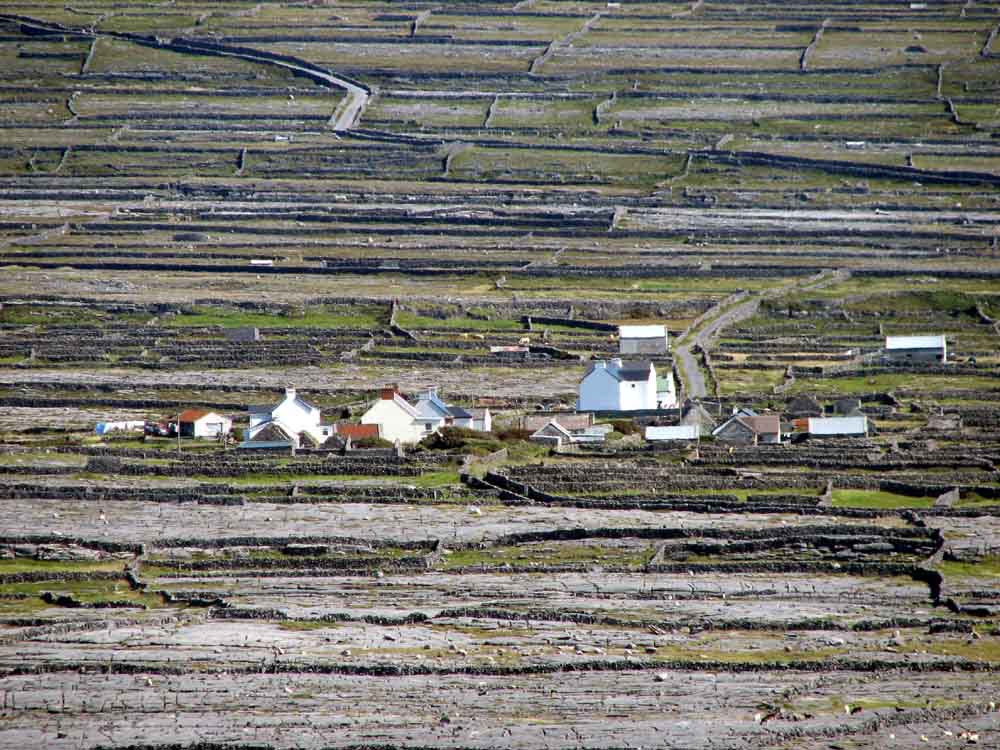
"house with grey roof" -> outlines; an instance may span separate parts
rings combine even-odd
[[[738,445],[781,444],[781,425],[780,418],[776,415],[760,415],[751,409],[744,407],[735,410],[732,416],[713,430],[712,434],[718,441]]]
[[[428,433],[434,432],[445,426],[451,426],[480,431],[488,431],[491,426],[491,419],[487,420],[488,410],[468,410],[462,407],[447,404],[439,397],[436,389],[432,389],[421,394],[416,403],[415,408],[418,414],[417,420],[424,432]],[[480,417],[477,420],[477,411]]]

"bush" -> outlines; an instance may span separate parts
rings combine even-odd
[[[640,432],[640,428],[636,425],[634,421],[625,419],[620,419],[618,420],[613,420],[609,423],[613,426],[615,432],[619,433],[624,436],[636,434]]]
[[[356,440],[352,440],[351,447],[355,449],[393,448],[394,444],[391,442],[382,438],[374,437],[368,437]]]
[[[452,427],[444,427],[439,431],[422,440],[421,444],[428,448],[438,450],[451,450],[463,448],[468,440],[478,435],[475,431],[462,428]]]
[[[530,430],[513,427],[496,432],[495,435],[498,439],[504,442],[519,441],[527,441],[530,437],[532,433]]]

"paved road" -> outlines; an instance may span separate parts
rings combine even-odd
[[[295,72],[305,74],[314,80],[322,81],[331,87],[345,91],[345,98],[338,106],[331,117],[330,124],[335,131],[344,132],[356,127],[370,99],[370,92],[362,86],[303,60],[277,60],[262,52],[258,54],[254,50],[242,47],[236,48],[210,42],[212,54],[237,58],[257,63],[277,66]],[[158,38],[154,41],[146,37],[141,38],[127,33],[99,32],[85,28],[76,28],[19,15],[0,14],[0,19],[16,23],[39,30],[60,33],[69,33],[90,38],[108,37],[150,45],[184,54],[198,54],[197,46],[203,43],[198,40],[188,40],[178,41]]]
[[[692,350],[698,345],[706,351],[710,350],[712,343],[722,330],[754,315],[763,300],[781,296],[793,290],[812,290],[847,277],[846,272],[826,270],[816,275],[762,291],[731,307],[721,314],[711,317],[685,336],[683,340],[676,345],[673,351],[678,370],[684,385],[685,396],[693,399],[709,396],[704,375]]]

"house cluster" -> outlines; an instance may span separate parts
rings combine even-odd
[[[240,448],[316,448],[339,449],[349,447],[360,440],[377,439],[400,445],[413,444],[447,426],[459,427],[479,431],[491,431],[493,418],[488,409],[467,409],[449,405],[440,399],[435,390],[424,392],[413,404],[404,397],[395,386],[381,389],[379,398],[362,416],[359,423],[341,423],[323,424],[319,408],[303,400],[293,388],[286,389],[285,397],[278,405],[250,407],[250,423]]]
[[[717,424],[703,406],[687,403],[681,413],[681,424],[667,427],[651,426],[646,429],[645,438],[652,442],[693,441],[710,434],[716,441],[733,445],[777,445],[791,440],[837,438],[866,438],[872,430],[869,418],[860,409],[860,401],[852,398],[840,399],[827,410],[810,396],[799,396],[790,402],[784,414],[760,413],[749,407],[735,407],[729,416]]]

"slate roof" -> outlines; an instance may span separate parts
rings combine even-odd
[[[458,419],[469,419],[473,418],[473,414],[467,410],[456,406],[449,406],[447,408],[449,416]]]
[[[635,381],[644,381],[648,380],[653,366],[651,362],[647,361],[637,361],[633,362],[623,362],[622,367],[614,371],[609,368],[609,372],[620,380],[628,382]]]

